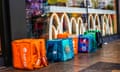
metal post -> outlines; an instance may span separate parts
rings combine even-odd
[[[89,27],[87,27],[89,31],[90,27],[90,24],[88,24],[88,0],[86,0],[86,13],[87,17],[86,15],[87,19],[86,17],[86,22],[88,26]]]

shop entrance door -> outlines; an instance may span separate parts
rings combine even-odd
[[[1,39],[2,35],[1,37],[2,33],[2,25],[0,24],[0,67],[4,65],[4,60],[2,50],[2,37]],[[3,22],[2,11],[2,0],[0,0],[0,23],[4,23]]]
[[[12,61],[11,63],[12,60],[11,53],[12,55],[11,50],[11,41],[10,37],[11,39],[10,34],[10,25],[9,10],[9,0],[0,0],[0,70],[1,68],[1,67],[6,66],[7,66],[11,65]]]

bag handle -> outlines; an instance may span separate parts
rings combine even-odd
[[[48,65],[46,54],[45,41],[44,39],[39,39],[39,43],[40,45],[38,46],[42,47],[40,49],[41,63],[45,66],[49,66]],[[42,41],[42,42],[41,43],[41,41]]]
[[[43,67],[43,64],[44,66],[48,66],[48,63],[47,63],[47,58],[46,58],[46,50],[45,50],[45,47],[42,47],[40,42],[42,41],[38,39],[29,40],[29,39],[23,42],[30,43],[31,44],[31,47],[29,48],[30,49],[30,58],[31,60],[30,63],[27,63],[27,60],[26,60],[27,58],[26,58],[26,54],[28,50],[27,50],[27,48],[20,48],[21,61],[22,61],[24,68],[27,68],[28,69],[40,68],[40,67]],[[42,42],[44,46],[45,45],[45,42]],[[42,63],[42,66],[41,63]],[[34,51],[35,51],[35,52]],[[35,54],[34,54],[35,53]],[[29,64],[29,65],[28,65]]]
[[[41,60],[40,51],[40,47],[39,42],[36,38],[33,43],[34,46],[36,51],[37,56],[37,60],[35,61],[33,62],[35,63],[33,63],[35,68],[40,68],[41,67],[40,63],[41,65]],[[32,59],[34,60],[34,58]]]
[[[48,64],[46,56],[45,43],[44,39],[36,39],[34,43],[35,47],[37,51],[37,61],[36,61],[34,66],[35,68],[39,68],[44,66],[48,66]],[[42,45],[42,46],[41,47],[41,45]]]
[[[34,40],[29,40],[29,39],[22,42],[28,43],[32,46],[29,48],[30,50],[30,54],[29,52],[30,56],[29,54],[31,60],[29,64],[27,61],[27,57],[26,59],[28,50],[27,48],[23,47],[25,48],[20,48],[20,53],[21,57],[20,55],[21,59],[22,64],[23,63],[24,68],[32,70],[34,68],[40,68],[41,59],[40,61],[41,57],[40,59],[40,48],[38,44],[37,40],[33,39]],[[32,54],[35,52],[33,52],[35,49],[36,53],[35,54],[37,55]],[[34,49],[34,50],[33,50],[33,49]]]

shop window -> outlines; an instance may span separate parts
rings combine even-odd
[[[60,0],[56,1],[58,0],[26,0],[26,18],[29,20],[27,24],[31,24],[31,28],[29,31],[32,29],[33,30],[34,23],[32,22],[31,21],[31,17],[42,15],[39,17],[45,16],[44,20],[42,20],[42,21],[45,26],[43,29],[43,31],[41,30],[39,30],[43,32],[36,32],[40,35],[48,34],[46,35],[48,36],[47,38],[55,37],[55,32],[53,26],[58,27],[59,30],[57,30],[61,33],[64,33],[66,31],[71,34],[77,34],[75,35],[82,34],[87,30],[91,30],[89,29],[95,30],[99,30],[101,31],[103,36],[112,35],[117,33],[117,26],[116,11],[116,0],[67,0],[69,1],[65,0],[61,1]],[[47,20],[46,22],[44,21],[45,19]],[[31,30],[32,34],[35,34],[32,32]],[[107,31],[110,30],[110,32]],[[52,31],[54,32],[49,32]],[[61,3],[62,2],[62,5]],[[44,24],[45,23],[47,24]],[[62,25],[64,26],[61,26]]]

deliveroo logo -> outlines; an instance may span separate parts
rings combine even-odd
[[[27,59],[26,58],[27,48],[24,47],[23,49],[24,55],[23,53],[23,58],[24,62],[23,63],[25,68],[27,66],[27,62],[26,64]]]
[[[25,54],[27,52],[27,48],[24,47],[23,50]]]

